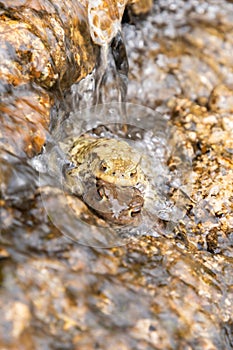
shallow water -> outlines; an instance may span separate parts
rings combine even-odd
[[[132,157],[134,152],[138,153],[140,167],[148,180],[148,188],[145,194],[145,201],[141,223],[134,228],[129,226],[121,227],[121,231],[128,235],[139,236],[145,235],[151,230],[150,235],[157,235],[156,221],[163,220],[169,223],[169,233],[172,227],[180,221],[185,213],[185,204],[191,191],[191,160],[183,150],[176,147],[173,141],[173,136],[176,132],[175,128],[170,125],[164,116],[140,105],[116,103],[100,105],[73,113],[61,124],[58,132],[54,133],[45,147],[43,154],[33,159],[32,165],[40,171],[40,184],[42,188],[42,196],[44,205],[52,222],[66,235],[79,243],[91,246],[109,247],[128,243],[121,238],[120,232],[111,227],[102,229],[101,227],[88,226],[88,220],[83,223],[82,214],[78,215],[79,219],[75,218],[77,214],[66,199],[67,189],[65,191],[65,179],[62,174],[62,170],[69,159],[67,154],[74,139],[84,134],[94,137],[111,138],[127,142],[132,149]],[[55,205],[47,195],[43,196],[43,186],[49,185],[60,188],[59,204]],[[101,205],[90,198],[85,200],[89,193],[84,193],[83,197],[86,204],[93,209],[97,209]],[[161,226],[159,230],[165,235],[167,230]],[[56,191],[53,196],[59,197]],[[79,186],[85,187],[84,183]]]
[[[159,153],[154,155],[160,160],[166,158],[167,138],[170,143],[169,150],[192,162],[192,176],[185,200],[185,215],[179,223],[161,234],[152,229],[144,236],[129,240],[126,245],[108,249],[92,248],[75,243],[61,233],[48,213],[42,199],[50,200],[51,208],[56,207],[60,195],[51,187],[39,188],[39,173],[33,169],[27,160],[6,152],[1,152],[1,239],[0,262],[1,300],[0,343],[3,348],[17,349],[20,343],[22,349],[149,349],[212,349],[233,349],[233,276],[232,272],[233,256],[232,156],[228,151],[232,149],[232,119],[227,102],[224,110],[213,111],[209,98],[212,90],[218,84],[232,84],[232,28],[233,6],[232,2],[202,1],[191,0],[174,2],[156,1],[153,13],[144,19],[131,17],[130,23],[125,23],[123,29],[129,60],[129,80],[127,101],[155,109],[164,117],[151,126],[149,117],[142,126],[133,120],[132,124],[149,131],[144,137],[150,136],[151,131],[155,125],[158,139],[152,141],[149,137],[144,141],[151,153],[155,144]],[[77,114],[76,108],[82,109],[94,103],[94,73],[66,92],[63,102],[56,99],[52,114],[54,118],[59,117],[51,137],[48,133],[48,144],[65,137],[60,124],[64,117],[71,116],[64,123],[68,135],[76,129],[81,133],[92,128],[93,120],[78,112],[86,122],[82,124],[72,122]],[[114,73],[114,64],[102,94],[107,101],[118,100],[119,92],[108,87],[116,83],[110,79]],[[173,137],[163,132],[163,127],[169,121]],[[167,165],[162,162],[160,170],[167,176]],[[171,169],[175,170],[174,159],[171,160]],[[176,191],[172,192],[173,200],[177,200]],[[179,189],[182,183],[173,183]],[[100,118],[105,117],[105,109]],[[88,226],[87,235],[91,233]]]

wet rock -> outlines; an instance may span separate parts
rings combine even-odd
[[[66,2],[60,1],[55,5],[42,0],[37,2],[28,2],[24,4],[20,1],[16,1],[12,7],[10,4],[4,4],[1,16],[2,45],[2,50],[4,53],[5,63],[2,67],[2,77],[9,83],[13,83],[17,85],[30,81],[34,81],[39,85],[46,88],[52,88],[54,84],[59,82],[61,89],[82,78],[93,69],[95,60],[95,55],[93,46],[90,40],[89,28],[86,10],[84,6],[79,2],[70,1]],[[68,9],[73,9],[69,14]]]
[[[50,121],[50,110],[56,99],[62,99],[63,91],[68,88],[74,83],[79,81],[91,72],[95,65],[98,51],[96,44],[108,44],[120,29],[123,14],[127,1],[102,1],[98,7],[87,1],[60,1],[55,4],[42,0],[38,1],[15,1],[13,5],[7,1],[1,4],[0,26],[1,38],[1,50],[0,83],[1,103],[0,108],[1,118],[0,122],[1,128],[1,148],[5,148],[21,156],[25,155],[31,157],[40,152],[45,141]],[[135,2],[140,7],[143,1],[139,0]],[[94,35],[94,28],[98,32]]]
[[[132,12],[136,15],[140,15],[148,13],[151,10],[153,2],[152,0],[131,0],[129,3],[130,8]]]
[[[219,283],[218,263],[215,257],[206,256],[206,262],[200,253],[191,253],[177,247],[174,241],[161,238],[144,237],[135,242],[131,242],[127,247],[120,247],[108,250],[98,250],[76,245],[64,245],[62,252],[55,253],[58,259],[54,259],[54,255],[37,257],[29,256],[19,259],[14,274],[17,277],[13,279],[18,295],[24,295],[30,306],[30,316],[24,318],[25,312],[19,317],[24,319],[15,337],[9,336],[10,341],[14,344],[21,338],[26,349],[30,347],[20,335],[24,326],[24,337],[28,336],[35,348],[42,343],[50,347],[52,337],[53,343],[69,344],[69,348],[76,347],[85,349],[92,346],[89,340],[95,341],[101,349],[106,349],[111,345],[113,349],[118,349],[119,339],[126,350],[138,345],[140,349],[154,347],[161,349],[165,347],[176,348],[181,345],[186,346],[190,343],[201,349],[208,344],[216,350],[221,342],[220,330],[221,322],[229,323],[231,315],[230,295],[226,298],[224,294],[225,290]],[[5,269],[5,279],[2,285],[9,291],[9,281],[13,278],[11,270]],[[3,314],[1,320],[4,320],[8,310],[15,310],[15,306],[8,304],[8,308],[2,308]],[[199,324],[206,326],[200,329]],[[13,320],[17,322],[17,317]]]
[[[178,132],[174,139],[186,149],[193,163],[191,195],[186,204],[186,215],[173,232],[164,237],[157,234],[152,230],[143,237],[130,241],[128,245],[109,249],[96,249],[75,244],[60,234],[51,222],[38,195],[26,210],[10,208],[9,212],[5,210],[6,202],[1,198],[5,225],[1,232],[1,243],[4,249],[1,264],[1,310],[0,327],[3,331],[0,342],[1,347],[14,350],[19,348],[26,349],[120,349],[190,349],[201,350],[205,349],[228,350],[232,348],[233,283],[232,272],[233,243],[232,170],[232,115],[225,110],[211,110],[208,103],[211,92],[218,84],[230,85],[232,78],[232,3],[228,1],[218,4],[214,1],[171,1],[157,0],[154,5],[153,13],[145,20],[137,23],[136,27],[127,24],[124,30],[130,61],[130,80],[128,100],[154,107],[160,105],[160,111],[165,111]],[[218,95],[229,96],[224,88]],[[4,179],[10,174],[3,168]],[[12,6],[12,1],[5,1],[4,5]],[[171,166],[176,167],[176,162],[172,159]],[[39,6],[37,1],[33,1],[34,6]],[[23,5],[29,1],[19,1]]]
[[[208,105],[210,109],[214,112],[225,113],[231,113],[233,110],[233,90],[228,87],[227,86],[222,84],[215,87],[211,93],[209,98]]]
[[[154,2],[153,14],[149,14],[145,20],[145,25],[141,28],[140,23],[126,24],[125,38],[129,61],[131,69],[129,75],[128,100],[136,102],[142,98],[144,104],[153,108],[163,103],[174,96],[184,95],[192,100],[201,99],[207,101],[212,90],[224,82],[231,87],[232,81],[231,41],[232,29],[228,15],[232,12],[232,4],[225,2],[222,8],[209,1],[205,7],[206,2],[194,1],[186,2],[180,1],[176,3],[172,2],[167,3],[162,0]],[[130,81],[135,82],[130,85]]]
[[[178,99],[173,106],[174,100],[168,105],[173,108],[173,115],[176,125],[182,127],[185,131],[195,151],[193,157],[193,177],[192,190],[193,196],[192,213],[198,226],[192,228],[192,232],[196,232],[195,236],[190,236],[191,240],[198,241],[198,236],[201,241],[205,231],[214,232],[218,229],[221,230],[224,226],[224,232],[231,230],[232,204],[233,206],[232,197],[233,164],[231,155],[227,150],[231,142],[233,135],[233,129],[229,128],[224,128],[222,122],[222,117],[219,113],[208,112],[206,108],[183,99]],[[207,245],[210,250],[213,248],[213,239],[210,244],[210,232],[207,236]],[[225,123],[231,123],[231,115],[226,116],[224,113]]]
[[[24,3],[15,1],[14,6],[7,3],[2,4],[0,29],[1,33],[1,65],[0,69],[1,103],[0,109],[1,115],[1,146],[21,155],[25,152],[30,157],[40,152],[45,141],[49,123],[49,112],[54,99],[49,92],[50,88],[64,89],[74,82],[81,79],[93,69],[96,57],[94,47],[90,40],[89,27],[85,7],[78,2],[60,2],[56,6],[42,1]],[[72,13],[68,11],[72,7]]]

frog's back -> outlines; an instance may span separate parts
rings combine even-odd
[[[129,157],[129,153],[132,153],[132,150],[126,142],[115,139],[105,138],[97,138],[83,135],[74,141],[68,153],[71,161],[77,164],[81,164],[90,155],[95,153],[98,158],[101,159],[111,158],[115,155],[123,159]],[[132,158],[132,154],[131,154],[130,158]]]
[[[77,138],[79,139],[74,140],[72,145],[68,152],[69,157],[72,162],[76,164],[82,164],[86,158],[88,154],[90,154],[99,142],[102,139],[97,139],[93,137],[84,135]]]

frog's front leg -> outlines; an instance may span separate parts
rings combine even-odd
[[[84,186],[80,176],[79,168],[77,167],[72,163],[68,162],[63,165],[62,172],[64,180],[64,188],[70,192],[74,195],[80,197],[83,195],[84,191]]]

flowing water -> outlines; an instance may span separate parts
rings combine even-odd
[[[10,146],[1,151],[1,231],[0,268],[1,294],[0,349],[23,349],[110,349],[123,350],[160,349],[229,350],[233,348],[233,192],[232,138],[233,130],[231,112],[233,73],[232,58],[233,5],[229,0],[220,4],[216,1],[160,1],[155,1],[152,13],[144,18],[138,18],[129,13],[124,14],[123,34],[127,55],[120,34],[100,52],[97,68],[84,79],[66,89],[62,97],[60,91],[54,91],[54,104],[51,111],[50,131],[45,130],[47,140],[43,153],[30,160],[15,149],[14,142],[8,141]],[[81,201],[74,203],[72,197],[65,197],[62,185],[61,167],[66,160],[63,151],[70,137],[87,133],[98,132],[101,125],[108,126],[100,131],[101,136],[123,139],[145,157],[143,168],[151,179],[159,202],[149,202],[150,219],[140,230],[125,238],[118,235],[118,231],[96,226],[87,215]],[[226,83],[231,92],[228,96],[223,88],[219,90],[224,102],[224,111],[212,89]],[[0,87],[11,96],[7,98],[8,108],[13,108],[12,98],[13,94],[25,95],[17,89],[10,93],[5,85]],[[21,131],[9,120],[8,127],[14,129],[16,137]],[[75,221],[73,212],[82,218]],[[95,106],[95,102],[108,103]]]
[[[74,214],[66,199],[65,180],[61,170],[68,161],[67,154],[73,139],[77,139],[83,134],[95,137],[110,138],[126,141],[132,148],[131,158],[135,149],[138,154],[138,161],[149,183],[145,200],[144,210],[141,224],[131,228],[127,225],[122,231],[135,237],[145,235],[150,231],[150,235],[157,235],[156,222],[162,220],[169,224],[169,232],[171,232],[172,226],[176,224],[183,218],[185,211],[185,205],[191,191],[191,162],[184,149],[179,149],[174,142],[173,137],[175,130],[162,115],[142,106],[126,103],[112,103],[100,105],[74,112],[61,124],[58,132],[54,134],[45,147],[43,154],[33,159],[32,163],[40,173],[40,183],[42,187],[47,183],[51,186],[59,188],[65,192],[60,194],[59,204],[54,205],[55,201],[51,201],[51,195],[48,202],[47,195],[42,194],[45,207],[51,220],[63,233],[77,242],[91,246],[109,247],[128,243],[121,236],[118,229],[114,232],[114,228],[102,228],[89,225],[81,219],[82,215]],[[99,208],[100,202],[95,203],[90,199],[85,202],[94,209]],[[119,201],[112,207],[117,217]],[[164,228],[159,229],[164,235],[168,231]],[[172,159],[176,166],[168,166]],[[57,200],[58,195],[56,191],[54,195]],[[174,198],[170,195],[172,192]]]

